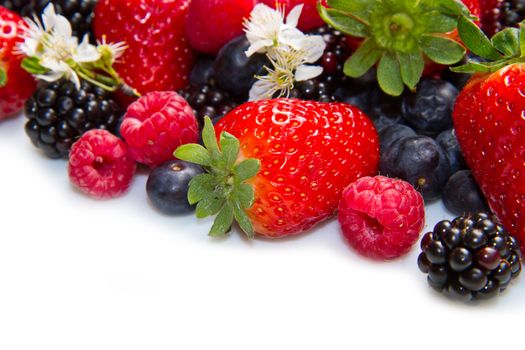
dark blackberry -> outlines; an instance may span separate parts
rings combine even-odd
[[[110,92],[83,81],[79,90],[70,81],[63,79],[53,83],[44,83],[40,84],[33,96],[26,102],[25,113],[28,119],[25,129],[33,144],[51,158],[62,158],[67,159],[72,145],[83,133],[91,129],[105,129],[114,133],[122,113],[117,103],[113,100]]]
[[[500,28],[511,27],[516,27],[519,23],[525,19],[525,0],[504,0],[500,6],[500,15],[499,19]]]
[[[245,101],[235,97],[218,87],[213,77],[211,77],[206,84],[194,84],[178,91],[178,92],[183,98],[187,100],[191,107],[192,107],[201,127],[204,125],[204,117],[207,116],[211,118],[214,123],[239,105]]]
[[[344,63],[351,53],[347,45],[346,38],[343,33],[328,26],[323,26],[309,33],[312,35],[321,35],[327,45],[324,54],[316,64],[323,67],[323,73],[318,77],[308,81],[298,82],[292,91],[290,97],[325,102],[332,102],[340,100],[336,96],[335,91],[347,78],[343,72]]]
[[[18,8],[19,13],[24,16],[32,18],[35,14],[40,17],[41,13],[50,2],[54,4],[56,13],[65,16],[71,23],[73,31],[73,35],[78,37],[81,41],[84,34],[90,34],[90,38],[94,41],[94,36],[92,33],[92,21],[94,17],[94,9],[98,0],[24,0],[20,1],[14,0],[9,0],[5,2],[10,2],[14,4],[23,3],[23,5]]]
[[[428,274],[428,283],[435,289],[446,294],[455,299],[466,301],[473,299],[488,299],[496,296],[507,288],[512,280],[518,276],[521,270],[521,252],[519,243],[493,218],[485,213],[478,213],[470,216],[460,216],[452,221],[441,221],[434,228],[433,232],[429,232],[422,238],[421,245],[422,252],[419,256],[418,261],[419,269],[424,273]]]
[[[27,0],[0,0],[0,6],[4,7],[12,11],[16,12],[20,14],[27,5]]]

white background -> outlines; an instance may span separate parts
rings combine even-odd
[[[450,301],[430,289],[416,264],[419,247],[415,247],[409,255],[395,262],[379,263],[361,258],[342,241],[337,222],[333,220],[298,238],[275,241],[246,241],[236,232],[226,239],[216,240],[206,237],[210,221],[198,221],[191,216],[176,218],[160,215],[149,205],[145,191],[146,174],[138,174],[130,193],[120,199],[96,202],[76,192],[68,182],[65,162],[48,160],[33,148],[23,130],[24,118],[0,123],[0,350],[31,349],[77,350],[82,349],[351,349],[385,348],[458,349],[462,346],[477,349],[520,347],[525,311],[525,283],[521,277],[500,299],[480,304],[464,304]],[[427,231],[439,220],[450,217],[439,202],[428,208]]]

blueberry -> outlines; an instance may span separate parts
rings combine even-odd
[[[383,153],[380,162],[380,171],[383,175],[402,179],[412,184],[415,188],[421,192],[426,202],[428,202],[438,199],[443,188],[450,175],[450,168],[444,152],[438,144],[431,138],[419,135],[401,139],[390,145]]]
[[[202,56],[197,60],[192,69],[190,75],[190,84],[195,86],[200,85],[206,84],[213,74],[214,58],[207,56]]]
[[[380,144],[381,153],[383,153],[390,145],[399,140],[407,137],[416,136],[415,131],[409,127],[405,125],[399,124],[393,124],[384,128],[379,132]]]
[[[203,169],[199,166],[194,164],[178,160],[174,160],[165,163],[152,171],[147,181],[146,188],[149,199],[155,207],[163,213],[172,215],[189,213],[194,209],[187,201],[188,186],[191,179],[197,175],[203,173]]]
[[[452,128],[452,112],[458,92],[457,88],[447,81],[432,79],[424,79],[419,84],[415,93],[408,93],[403,96],[402,107],[403,116],[414,129],[430,132],[440,132]]]
[[[443,202],[446,208],[455,215],[461,215],[465,213],[473,213],[481,211],[488,211],[488,207],[485,199],[470,170],[461,170],[452,175],[448,181],[443,191]]]
[[[454,173],[460,170],[467,169],[467,166],[465,160],[455,133],[454,129],[450,129],[440,133],[436,139],[437,142],[442,148],[444,150],[450,165],[452,173]]]
[[[246,97],[248,92],[255,81],[255,75],[263,73],[263,67],[270,64],[265,54],[255,54],[248,58],[245,53],[250,45],[244,34],[232,40],[221,49],[216,58],[213,70],[213,74],[219,87],[229,92],[238,96]]]

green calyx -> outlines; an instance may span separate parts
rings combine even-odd
[[[486,36],[478,26],[468,18],[461,16],[458,26],[458,32],[462,40],[469,50],[486,61],[482,62],[471,60],[464,65],[450,68],[452,71],[462,73],[491,73],[511,64],[518,63],[525,63],[525,21],[520,24],[519,28],[507,28],[497,33],[490,39]]]
[[[254,238],[253,226],[246,212],[254,204],[254,188],[245,182],[259,173],[260,161],[252,158],[238,161],[240,146],[239,140],[227,132],[222,132],[218,143],[215,131],[210,118],[206,117],[202,136],[204,147],[198,144],[188,144],[178,147],[173,155],[179,159],[200,165],[205,169],[206,173],[195,176],[189,183],[188,200],[191,205],[196,204],[196,217],[203,218],[216,215],[214,223],[208,235],[215,237],[224,236],[228,231],[235,220],[249,238]]]
[[[0,68],[0,88],[5,87],[3,86],[7,85],[7,74],[5,70],[1,67]]]
[[[395,96],[401,95],[405,86],[414,91],[423,73],[425,62],[425,57],[439,64],[451,65],[460,61],[465,56],[465,49],[457,42],[443,35],[456,29],[460,17],[464,16],[470,18],[470,12],[460,0],[326,0],[328,7],[323,6],[319,0],[318,7],[320,15],[328,24],[349,35],[364,39],[361,45],[345,64],[344,71],[349,77],[357,78],[365,74],[368,70],[377,65],[377,77],[380,87],[388,94]]]

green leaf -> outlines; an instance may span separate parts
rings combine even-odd
[[[214,188],[216,185],[216,181],[215,177],[208,173],[200,174],[192,178],[189,184],[188,195],[187,194],[188,202],[193,205],[203,199],[207,195],[211,192],[213,192]]]
[[[213,237],[219,237],[224,236],[228,232],[231,227],[233,223],[234,217],[233,208],[227,201],[220,211],[215,219],[212,227],[209,232],[209,235]]]
[[[375,4],[376,0],[354,0],[350,1],[348,0],[327,0],[328,7],[344,12],[355,15],[365,21],[369,20],[371,10]]]
[[[494,72],[504,67],[509,64],[510,59],[506,60],[502,60],[494,62],[479,62],[469,61],[467,64],[455,67],[450,67],[451,71],[458,73],[485,73]]]
[[[175,150],[174,155],[178,159],[197,164],[204,166],[211,166],[211,158],[209,152],[202,146],[198,144],[186,144],[181,146],[180,146]]]
[[[445,33],[450,32],[457,28],[457,24],[458,22],[457,18],[453,17],[443,14],[438,11],[429,11],[431,12],[424,13],[421,17],[423,22],[427,23],[426,30],[427,33]]]
[[[240,227],[247,236],[248,238],[253,239],[254,237],[254,233],[253,226],[248,216],[243,208],[241,208],[240,203],[236,201],[235,200],[232,204],[235,219],[239,225]]]
[[[367,39],[369,40],[364,41],[360,47],[356,51],[345,63],[344,67],[344,71],[345,75],[355,78],[361,77],[363,75],[378,61],[382,54],[382,50],[376,46],[374,40]]]
[[[380,61],[377,70],[377,78],[380,86],[383,91],[390,95],[395,96],[400,96],[402,93],[404,88],[400,70],[400,66],[393,53],[385,52]]]
[[[202,139],[206,149],[210,151],[212,155],[219,152],[219,149],[217,141],[217,135],[216,135],[214,127],[211,120],[207,115],[205,118],[205,123],[202,134]]]
[[[242,182],[251,178],[258,174],[261,164],[259,160],[252,158],[245,160],[235,166],[234,171],[238,181]]]
[[[470,10],[468,8],[462,1],[458,0],[437,0],[442,12],[451,15],[456,16],[460,16],[462,15],[467,16],[471,16]]]
[[[221,197],[217,196],[217,194],[213,193],[209,193],[198,202],[196,209],[196,214],[197,218],[205,218],[217,214],[224,204],[225,203],[225,199]]]
[[[359,18],[355,15],[334,9],[330,9],[323,6],[319,4],[318,7],[319,13],[322,18],[325,22],[329,24],[333,27],[343,32],[352,36],[357,37],[363,38],[368,36],[369,28],[368,23]]]
[[[474,22],[464,16],[460,16],[458,24],[458,30],[460,37],[462,41],[472,52],[481,57],[491,60],[496,60],[501,59],[501,55],[495,48],[490,40],[481,30]]]
[[[239,154],[240,146],[239,140],[234,136],[226,132],[221,132],[220,139],[221,149],[226,166],[229,170],[235,163]]]
[[[423,35],[421,39],[421,44],[424,54],[433,61],[440,64],[449,65],[459,62],[464,57],[466,52],[463,46],[453,40],[442,37],[430,35]]]
[[[40,64],[39,59],[35,57],[27,57],[22,60],[21,67],[29,73],[35,75],[39,75],[44,74],[48,72],[48,69],[44,67]]]
[[[4,69],[2,68],[0,68],[0,88],[5,86],[7,83],[7,75]]]
[[[491,40],[493,45],[498,51],[502,53],[507,57],[515,57],[520,55],[520,31],[516,28],[507,28],[499,32],[494,35]]]
[[[520,56],[525,56],[525,25],[523,22],[519,24],[519,30],[520,48]]]
[[[238,198],[240,204],[243,209],[247,209],[251,208],[253,204],[255,199],[255,195],[254,190],[252,185],[246,184],[243,184],[239,185],[235,193],[236,195],[237,200]]]
[[[400,66],[401,76],[404,83],[406,85],[412,90],[413,90],[419,81],[423,73],[424,67],[424,61],[423,56],[419,53],[398,53],[398,59]]]

